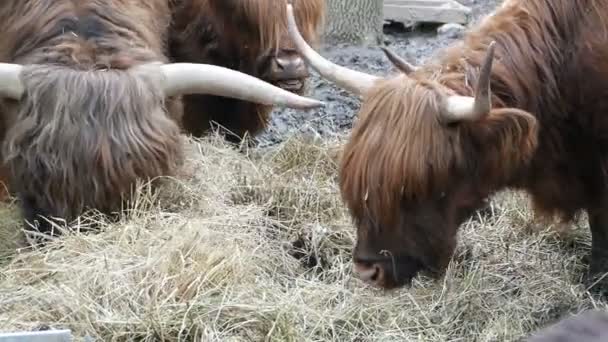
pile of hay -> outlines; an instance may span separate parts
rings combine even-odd
[[[168,180],[161,193],[153,196],[143,185],[129,215],[115,224],[104,224],[101,233],[67,234],[41,249],[16,249],[22,238],[17,210],[12,206],[2,208],[0,227],[0,331],[31,330],[46,326],[71,329],[77,337],[89,335],[99,341],[413,341],[513,341],[568,313],[603,305],[592,301],[579,279],[585,268],[582,262],[591,241],[585,221],[558,236],[551,226],[535,223],[522,194],[502,193],[493,200],[492,213],[474,218],[462,226],[459,250],[445,278],[437,282],[418,278],[412,288],[385,293],[366,286],[352,274],[350,261],[355,232],[340,198],[336,176],[341,141],[314,141],[296,137],[271,150],[246,149],[241,152],[224,144],[218,137],[211,137],[199,142],[189,141],[189,160],[180,179]]]

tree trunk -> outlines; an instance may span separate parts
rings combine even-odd
[[[361,45],[374,45],[382,43],[383,11],[383,0],[326,0],[327,9],[324,39],[328,43],[347,43]]]

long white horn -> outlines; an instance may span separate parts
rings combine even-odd
[[[441,111],[442,121],[446,123],[451,123],[461,121],[475,121],[480,119],[487,115],[491,109],[491,90],[490,86],[491,76],[491,70],[493,62],[495,46],[495,40],[488,45],[488,50],[480,71],[477,84],[475,91],[475,97],[457,96],[450,96],[446,98]]]
[[[165,95],[170,96],[192,94],[206,94],[233,98],[266,105],[273,105],[301,109],[310,109],[324,106],[323,102],[294,94],[257,78],[241,72],[219,66],[204,64],[183,63],[161,64],[160,69],[165,78]]]
[[[301,35],[297,26],[293,12],[293,8],[291,4],[287,4],[287,9],[288,31],[291,38],[298,52],[305,60],[312,67],[323,77],[343,88],[358,95],[363,95],[380,78],[375,76],[364,73],[339,66],[324,58],[311,48]]]
[[[19,100],[24,92],[24,86],[20,78],[21,73],[23,66],[18,64],[0,63],[0,97],[4,97]]]

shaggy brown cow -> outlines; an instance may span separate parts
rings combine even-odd
[[[170,42],[170,51],[174,60],[182,62],[207,63],[222,66],[255,76],[282,88],[301,95],[305,92],[308,75],[308,68],[294,48],[286,29],[284,0],[177,0],[174,10],[174,24],[171,29]],[[184,96],[184,128],[193,135],[199,136],[212,127],[212,121],[231,132],[227,137],[230,141],[239,141],[245,135],[253,136],[263,131],[267,124],[272,107],[223,97],[196,94]],[[302,28],[303,35],[309,43],[316,43],[324,14],[324,0],[292,0],[297,21]]]
[[[538,211],[547,215],[557,214],[566,221],[583,209],[588,213],[592,239],[590,273],[596,275],[608,271],[608,0],[513,0],[467,33],[463,40],[443,50],[435,61],[416,68],[403,61],[395,64],[402,72],[384,79],[340,67],[322,58],[301,39],[294,21],[290,19],[290,34],[306,61],[324,77],[347,89],[363,96],[362,106],[341,160],[340,179],[341,193],[357,227],[357,241],[353,254],[355,270],[362,279],[384,288],[403,286],[422,270],[436,276],[443,274],[453,254],[459,225],[493,193],[507,187],[528,190]],[[391,60],[401,60],[393,54]]]
[[[535,333],[526,340],[526,342],[599,342],[608,341],[608,313],[600,310],[590,310],[573,317],[564,318],[558,322]]]
[[[33,221],[40,217],[57,217],[70,220],[89,208],[108,213],[120,210],[122,195],[128,196],[138,179],[146,180],[173,174],[180,161],[181,153],[179,124],[181,109],[176,95],[197,93],[231,97],[271,105],[286,105],[298,108],[309,108],[319,106],[319,101],[303,98],[245,74],[217,66],[197,64],[167,64],[166,44],[171,16],[168,0],[115,0],[93,1],[52,0],[44,1],[4,0],[0,3],[0,63],[0,70],[1,124],[2,157],[9,172],[12,190],[19,195],[26,220]],[[41,230],[48,231],[48,221],[40,219]]]

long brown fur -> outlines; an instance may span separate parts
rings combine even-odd
[[[174,0],[174,21],[171,29],[170,50],[175,61],[205,63],[223,66],[255,76],[277,86],[282,86],[267,76],[267,70],[272,57],[282,51],[296,51],[287,35],[285,9],[281,2],[270,0]],[[212,127],[210,123],[215,122],[241,138],[246,134],[255,135],[261,132],[267,125],[272,107],[222,97],[201,95],[186,95],[184,99],[184,130],[196,136],[200,136]],[[293,0],[296,19],[306,40],[312,45],[317,44],[319,31],[322,26],[325,7],[324,0]],[[306,86],[296,93],[304,94]],[[306,84],[306,79],[300,80]]]
[[[558,213],[567,221],[580,209],[594,209],[604,195],[608,180],[605,172],[608,161],[608,124],[606,92],[608,88],[608,2],[600,0],[512,0],[468,33],[464,40],[440,52],[437,58],[409,76],[401,75],[380,81],[365,96],[356,125],[345,148],[340,173],[341,192],[359,228],[359,248],[392,247],[394,253],[402,252],[421,260],[429,268],[444,269],[454,248],[455,228],[485,198],[495,191],[508,187],[527,189],[532,194],[537,210],[547,215]],[[496,41],[496,50],[491,79],[493,109],[488,116],[477,122],[462,122],[449,127],[439,122],[441,96],[453,94],[472,96],[480,68],[491,41]],[[437,217],[441,210],[443,219]]]
[[[0,45],[0,61],[26,65],[22,77],[26,91],[21,101],[3,101],[2,158],[10,173],[12,191],[17,192],[22,202],[25,218],[46,226],[41,216],[62,218],[70,221],[87,209],[96,209],[106,213],[117,211],[138,180],[146,180],[173,173],[181,159],[179,122],[182,107],[173,99],[166,100],[158,78],[128,68],[142,63],[157,61],[166,62],[167,30],[171,18],[167,0],[44,1],[4,0],[0,6],[0,32],[4,33]]]
[[[173,173],[181,156],[179,128],[176,122],[169,118],[163,107],[164,95],[159,80],[130,72],[120,71],[92,72],[88,74],[63,67],[40,66],[26,69],[23,76],[28,93],[27,99],[20,104],[15,123],[7,134],[4,145],[3,154],[19,193],[37,195],[22,198],[43,211],[69,219],[74,218],[86,209],[95,209],[108,213],[120,210],[120,197],[132,191],[137,179],[145,180]]]

